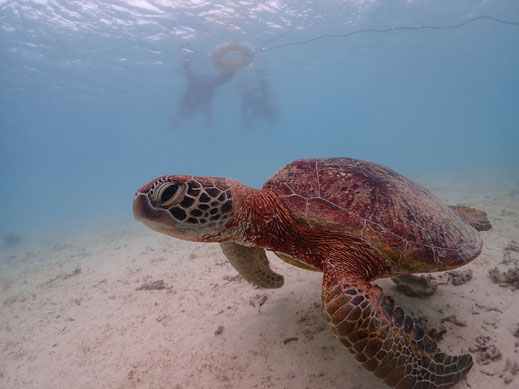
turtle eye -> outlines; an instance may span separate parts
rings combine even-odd
[[[172,183],[168,182],[163,184],[159,187],[155,193],[155,201],[162,207],[168,208],[173,205],[177,203],[182,197],[184,193],[185,189],[185,185],[178,183]]]

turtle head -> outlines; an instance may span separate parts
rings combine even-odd
[[[137,191],[134,198],[133,205],[134,217],[150,228],[168,235],[186,240],[210,242],[223,240],[226,236],[226,226],[233,214],[233,201],[230,186],[226,178],[182,176],[164,176],[150,182]]]

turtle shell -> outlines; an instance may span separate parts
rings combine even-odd
[[[268,179],[264,187],[276,191],[300,224],[320,230],[342,231],[359,237],[378,247],[390,261],[395,272],[443,270],[459,266],[477,257],[481,253],[482,241],[478,232],[466,221],[424,188],[390,169],[375,163],[347,158],[307,159],[295,161],[287,165]]]

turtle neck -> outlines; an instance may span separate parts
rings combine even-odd
[[[233,215],[229,226],[233,231],[232,235],[240,244],[259,246],[268,250],[277,251],[287,254],[321,270],[326,267],[328,272],[337,269],[353,272],[366,279],[382,278],[388,272],[389,266],[385,257],[376,247],[359,237],[343,232],[329,231],[303,226],[294,219],[290,211],[276,193],[271,189],[254,189],[234,181],[231,182],[234,204]]]

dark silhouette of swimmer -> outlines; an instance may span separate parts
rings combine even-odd
[[[219,86],[230,82],[233,78],[233,72],[227,72],[216,74],[212,74],[198,73],[193,70],[191,61],[185,59],[183,62],[183,75],[188,79],[188,84],[178,107],[174,120],[174,127],[179,127],[184,119],[197,112],[202,112],[204,115],[205,128],[211,127],[211,105],[212,99],[215,89]]]
[[[255,120],[262,116],[270,123],[276,118],[277,114],[271,101],[268,84],[265,76],[267,72],[263,69],[258,69],[251,72],[246,82],[241,85],[241,99],[242,97],[241,107],[242,125],[246,128],[250,128]]]

